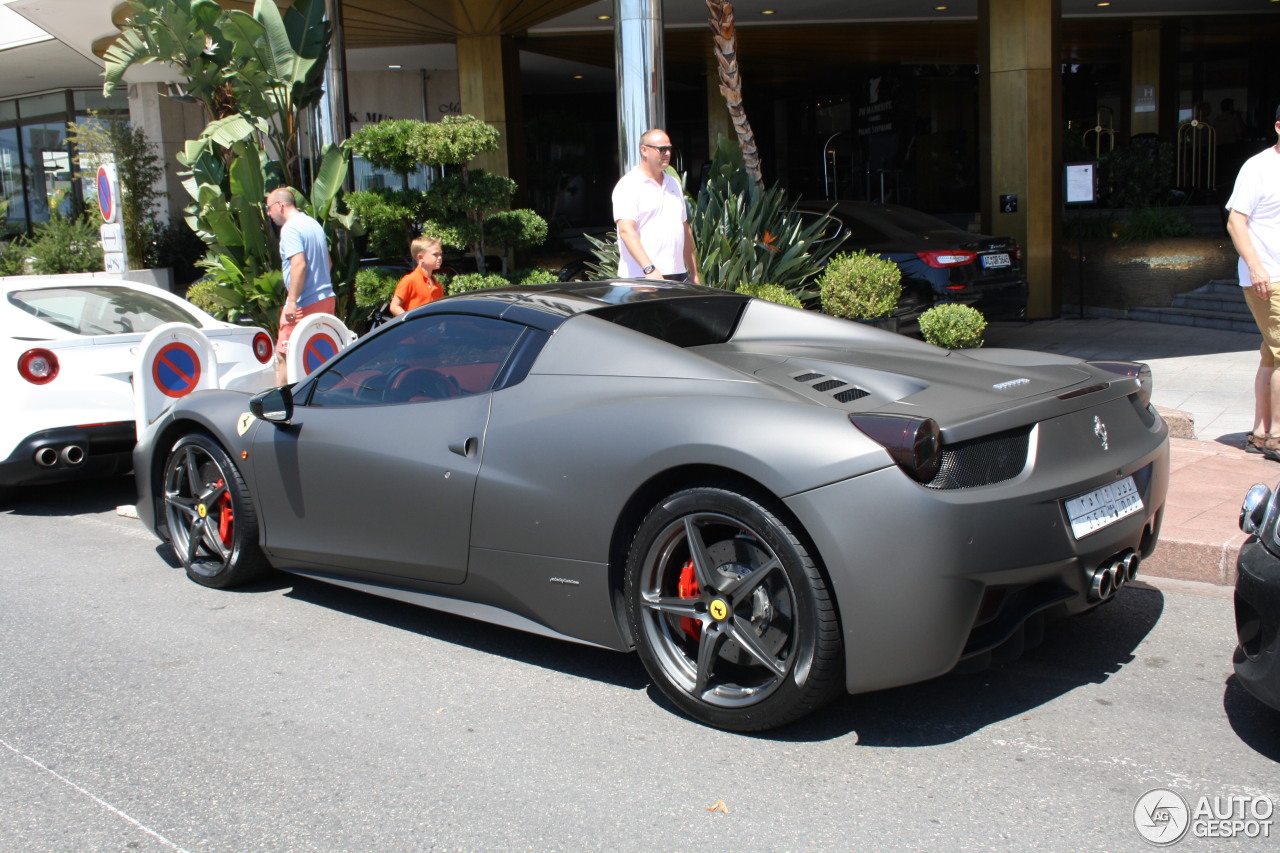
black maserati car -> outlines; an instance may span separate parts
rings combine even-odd
[[[894,261],[901,271],[903,291],[896,314],[901,321],[911,321],[937,303],[971,304],[989,320],[1017,319],[1025,315],[1028,290],[1021,263],[1021,249],[1013,238],[975,234],[907,206],[856,201],[817,201],[800,203],[799,209],[819,213],[830,213],[837,225],[832,226],[846,235],[841,252],[864,250]]]

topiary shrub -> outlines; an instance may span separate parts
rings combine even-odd
[[[771,302],[798,308],[804,308],[802,301],[794,294],[785,288],[775,284],[751,284],[743,283],[737,287],[736,292]]]
[[[467,273],[458,275],[446,284],[446,292],[450,295],[497,287],[507,286],[512,283],[499,274]]]
[[[896,263],[863,250],[852,253],[841,253],[832,257],[819,278],[819,285],[822,309],[827,314],[848,319],[872,319],[889,316],[897,306],[902,290],[900,271]]]
[[[364,309],[376,309],[393,298],[397,284],[401,277],[387,269],[376,267],[366,267],[358,270],[355,280],[355,302],[358,307]]]
[[[33,236],[27,244],[26,249],[30,257],[30,269],[33,274],[46,275],[102,271],[104,267],[103,256],[98,225],[89,216],[65,217],[55,211],[51,213],[48,222],[37,225]]]
[[[536,267],[527,269],[517,271],[511,276],[513,283],[524,286],[551,284],[558,282],[558,275],[556,271]]]
[[[0,249],[0,276],[17,276],[26,274],[27,253],[23,238],[15,237]]]
[[[185,298],[196,307],[214,316],[218,316],[217,312],[221,310],[221,304],[215,296],[217,285],[212,279],[203,278],[191,284],[187,291]]]
[[[928,343],[948,349],[958,349],[977,348],[983,345],[982,335],[988,323],[978,310],[966,305],[948,303],[933,306],[920,316],[919,323],[921,334]]]

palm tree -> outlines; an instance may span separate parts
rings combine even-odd
[[[753,133],[743,105],[741,77],[737,61],[736,31],[733,6],[729,0],[706,0],[710,15],[709,23],[713,32],[714,51],[717,61],[720,84],[719,89],[725,100],[744,160],[744,167],[754,184],[763,189],[763,181],[758,151]]]

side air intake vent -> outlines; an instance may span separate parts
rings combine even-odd
[[[840,380],[832,379],[828,379],[813,386],[814,390],[821,392],[827,392],[847,385],[848,384]]]
[[[855,387],[837,393],[833,395],[836,400],[843,403],[847,403],[869,396],[869,392]]]
[[[821,378],[824,375],[820,373],[809,372],[796,377],[795,376],[795,381],[805,383]]]
[[[942,447],[942,460],[937,474],[926,486],[930,488],[944,490],[967,488],[989,485],[1009,480],[1017,476],[1025,467],[1029,445],[1030,426],[1027,426]]]

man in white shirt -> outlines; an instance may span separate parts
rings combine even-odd
[[[693,235],[688,220],[684,197],[678,182],[666,170],[671,158],[671,143],[666,131],[651,128],[641,136],[640,163],[617,182],[612,195],[613,213],[619,238],[619,277],[700,282],[695,257]]]
[[[1280,462],[1280,371],[1276,370],[1280,357],[1280,111],[1278,107],[1276,114],[1277,143],[1247,160],[1238,174],[1233,192],[1226,206],[1229,211],[1227,230],[1240,257],[1238,268],[1239,282],[1263,338],[1259,367],[1255,377],[1255,425],[1246,442],[1247,450]]]

